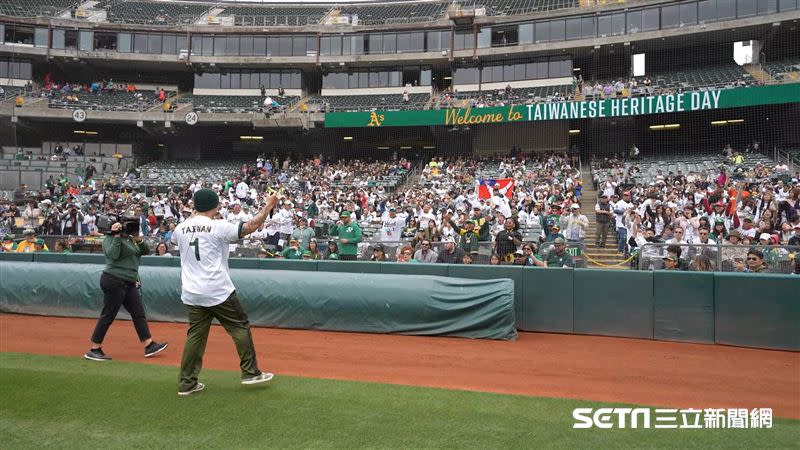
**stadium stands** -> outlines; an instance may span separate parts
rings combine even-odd
[[[74,0],[8,0],[0,2],[0,15],[20,17],[53,16],[57,16],[62,12],[80,3]]]
[[[172,25],[191,24],[210,9],[211,4],[164,2],[144,2],[120,0],[110,0],[101,4],[107,10],[107,18],[109,22],[151,25]]]
[[[580,5],[578,0],[468,0],[456,2],[463,8],[478,7],[485,7],[487,16],[501,16],[510,15],[527,14],[570,8],[576,8]]]
[[[687,69],[676,71],[660,73],[651,76],[656,86],[663,88],[679,89],[689,89],[701,87],[733,87],[741,83],[748,83],[753,81],[750,75],[741,66],[734,64],[730,65]]]
[[[321,110],[328,111],[358,111],[378,109],[392,110],[407,109],[420,109],[427,103],[430,98],[429,94],[416,93],[418,94],[409,94],[409,102],[404,102],[402,94],[372,95],[327,96],[326,95],[316,96],[309,100],[309,103],[317,105]]]
[[[372,24],[409,23],[416,23],[432,21],[442,18],[443,14],[446,9],[448,4],[445,2],[401,2],[375,5],[361,5],[357,4],[351,5],[345,5],[338,7],[341,15],[356,15],[358,18],[358,23],[366,25]]]
[[[543,102],[555,100],[569,99],[572,88],[570,85],[554,85],[550,86],[542,86],[522,88],[513,88],[509,97],[503,89],[476,91],[458,91],[453,94],[456,99],[470,99],[472,107],[493,106],[498,106],[502,104],[522,104],[541,101]],[[440,104],[444,103],[440,100]]]
[[[245,161],[229,160],[223,161],[156,161],[139,166],[140,177],[135,184],[142,187],[178,185],[182,187],[199,180],[208,181],[227,180],[237,175],[239,169]]]
[[[215,95],[184,95],[177,102],[187,104],[192,104],[195,110],[200,112],[215,113],[234,113],[257,112],[263,110],[263,99],[259,96],[237,96]],[[273,101],[278,103],[283,108],[291,106],[300,99],[296,96],[287,96],[283,97],[270,97]]]
[[[776,80],[782,82],[795,82],[800,81],[800,58],[795,58],[782,61],[780,61],[762,64],[763,69],[769,73]]]
[[[49,107],[55,108],[78,109],[76,108],[104,111],[142,111],[150,108],[155,105],[157,98],[155,92],[138,92],[106,91],[98,94],[94,93],[72,91],[65,95],[56,95],[50,99]]]
[[[299,6],[283,5],[279,6],[227,6],[219,16],[233,16],[235,26],[299,26],[318,23],[328,12],[331,8],[327,6],[311,6],[305,5]]]

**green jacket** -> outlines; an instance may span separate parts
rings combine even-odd
[[[286,247],[281,253],[282,256],[287,259],[302,259],[302,251],[303,250],[299,249],[296,250],[290,247]]]
[[[362,239],[362,233],[359,225],[351,219],[350,223],[340,226],[335,224],[330,230],[330,236],[337,236],[340,238],[339,247],[339,255],[357,255],[358,251],[358,247],[357,245]],[[342,238],[348,240],[348,243],[341,243]]]
[[[561,255],[557,255],[555,251],[553,250],[548,253],[546,260],[548,267],[564,267],[562,266],[571,267],[575,267],[574,261],[571,256],[566,251]]]
[[[138,244],[131,238],[114,237],[108,236],[103,241],[103,248],[106,259],[106,266],[104,272],[122,279],[134,282],[138,280],[138,272],[140,257],[149,254],[149,249],[146,243],[142,242]]]

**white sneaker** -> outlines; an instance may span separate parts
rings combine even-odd
[[[254,377],[242,379],[241,383],[244,385],[249,385],[263,383],[270,381],[274,375],[271,373],[262,372],[262,373]]]
[[[200,391],[204,390],[205,386],[203,383],[198,382],[191,390],[187,391],[179,391],[178,394],[180,396],[187,396]]]

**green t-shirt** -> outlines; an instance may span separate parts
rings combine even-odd
[[[286,259],[302,259],[302,250],[289,247],[286,247],[281,253],[282,256]]]
[[[338,225],[334,225],[330,230],[330,236],[337,236],[340,238],[339,247],[339,255],[357,255],[358,249],[358,244],[362,239],[362,233],[359,225],[351,219],[351,220],[348,224]],[[348,242],[343,244],[342,242],[345,238]]]

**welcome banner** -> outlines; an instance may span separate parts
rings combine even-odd
[[[800,82],[777,85],[688,92],[677,94],[575,102],[575,101],[471,109],[471,108],[428,110],[325,113],[325,128],[360,127],[420,126],[441,125],[448,126],[555,120],[591,119],[711,110],[739,107],[800,102]]]

